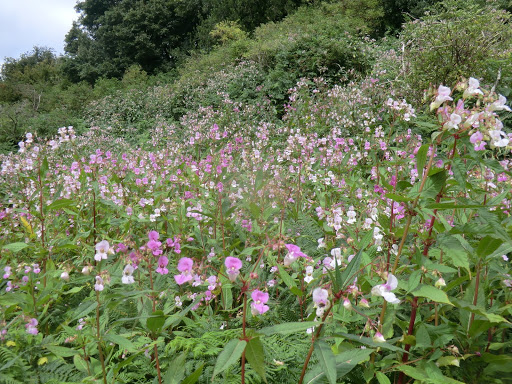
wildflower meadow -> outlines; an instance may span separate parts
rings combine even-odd
[[[2,278],[0,300],[0,381],[14,383],[414,383],[508,383],[511,372],[512,281],[509,259],[512,255],[511,135],[505,132],[502,122],[511,112],[504,97],[470,77],[452,88],[438,84],[426,97],[425,110],[417,111],[405,100],[390,93],[386,83],[375,76],[359,82],[332,86],[320,79],[300,81],[291,91],[281,124],[265,120],[265,104],[257,108],[225,99],[219,108],[201,108],[186,115],[175,125],[162,124],[151,130],[151,147],[143,149],[98,127],[80,136],[65,126],[49,141],[27,133],[18,152],[0,157],[0,238]]]

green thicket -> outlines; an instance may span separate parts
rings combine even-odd
[[[157,124],[171,124],[201,106],[221,107],[226,99],[255,106],[265,105],[269,119],[279,119],[284,112],[291,88],[302,78],[324,77],[328,83],[340,83],[373,72],[410,95],[412,101],[420,101],[424,90],[432,84],[445,83],[453,86],[462,75],[477,77],[490,85],[497,81],[498,91],[508,96],[511,79],[511,43],[509,21],[510,0],[462,2],[430,0],[418,2],[406,0],[311,1],[297,0],[260,0],[256,1],[228,0],[205,1],[199,0],[176,1],[172,0],[86,0],[76,3],[81,17],[66,36],[66,55],[58,57],[50,49],[38,47],[18,58],[7,58],[1,72],[0,91],[0,151],[13,151],[24,133],[29,131],[42,136],[52,136],[60,126],[72,125],[80,132],[94,125],[113,127],[142,135]]]

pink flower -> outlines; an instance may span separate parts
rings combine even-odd
[[[177,269],[182,273],[178,275],[175,275],[174,278],[177,284],[181,285],[193,279],[192,273],[193,264],[193,260],[189,258],[185,257],[184,257],[179,260]]]
[[[302,252],[299,247],[293,244],[286,244],[285,246],[287,249],[289,253],[285,256],[284,261],[284,265],[287,266],[291,265],[297,258],[302,257],[306,258],[307,259],[311,259],[307,255]]]
[[[150,231],[148,235],[148,237],[149,239],[154,241],[158,241],[159,237],[159,233],[156,231]]]
[[[37,327],[38,323],[37,319],[33,318],[32,317],[26,325],[25,325],[27,333],[34,335],[38,335],[38,331]]]
[[[230,281],[234,282],[239,274],[243,264],[241,260],[237,258],[233,257],[227,257],[225,261],[226,271],[228,273],[228,277]]]
[[[160,256],[158,260],[158,266],[159,266],[156,270],[156,272],[162,274],[162,275],[167,274],[168,274],[169,270],[165,267],[168,265],[168,258],[165,256]]]
[[[268,293],[257,290],[254,290],[251,295],[251,297],[253,301],[253,303],[251,303],[251,311],[254,316],[258,314],[263,314],[269,310],[269,306],[265,305],[268,301],[269,297]]]
[[[486,143],[483,140],[483,134],[479,131],[477,131],[471,135],[470,138],[470,142],[475,145],[474,146],[475,151],[478,151],[486,149],[485,148]]]

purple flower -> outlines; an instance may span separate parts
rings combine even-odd
[[[165,267],[168,265],[168,258],[165,256],[160,256],[158,260],[158,267],[156,270],[156,272],[162,274],[162,275],[167,274],[168,274],[169,270]]]
[[[193,277],[191,273],[192,272],[193,264],[193,260],[189,258],[185,257],[184,257],[179,260],[177,269],[182,273],[178,275],[175,275],[174,278],[177,284],[181,285],[193,279]]]
[[[268,301],[269,297],[268,293],[257,290],[255,290],[251,293],[251,297],[253,301],[253,303],[251,303],[251,311],[253,315],[262,314],[263,314],[269,310],[269,306],[265,305]]]
[[[239,274],[243,264],[241,260],[237,258],[233,257],[227,257],[225,261],[226,271],[228,273],[228,277],[230,281],[234,282]]]

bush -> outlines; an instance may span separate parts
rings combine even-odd
[[[426,89],[432,84],[445,84],[449,86],[455,85],[459,80],[461,76],[470,76],[482,79],[484,83],[491,84],[495,82],[500,71],[504,74],[509,74],[512,69],[512,31],[509,25],[510,13],[497,9],[490,4],[479,5],[475,2],[461,2],[453,0],[446,0],[434,6],[429,14],[422,18],[411,22],[405,25],[400,41],[403,47],[404,76],[409,92],[418,100]]]

